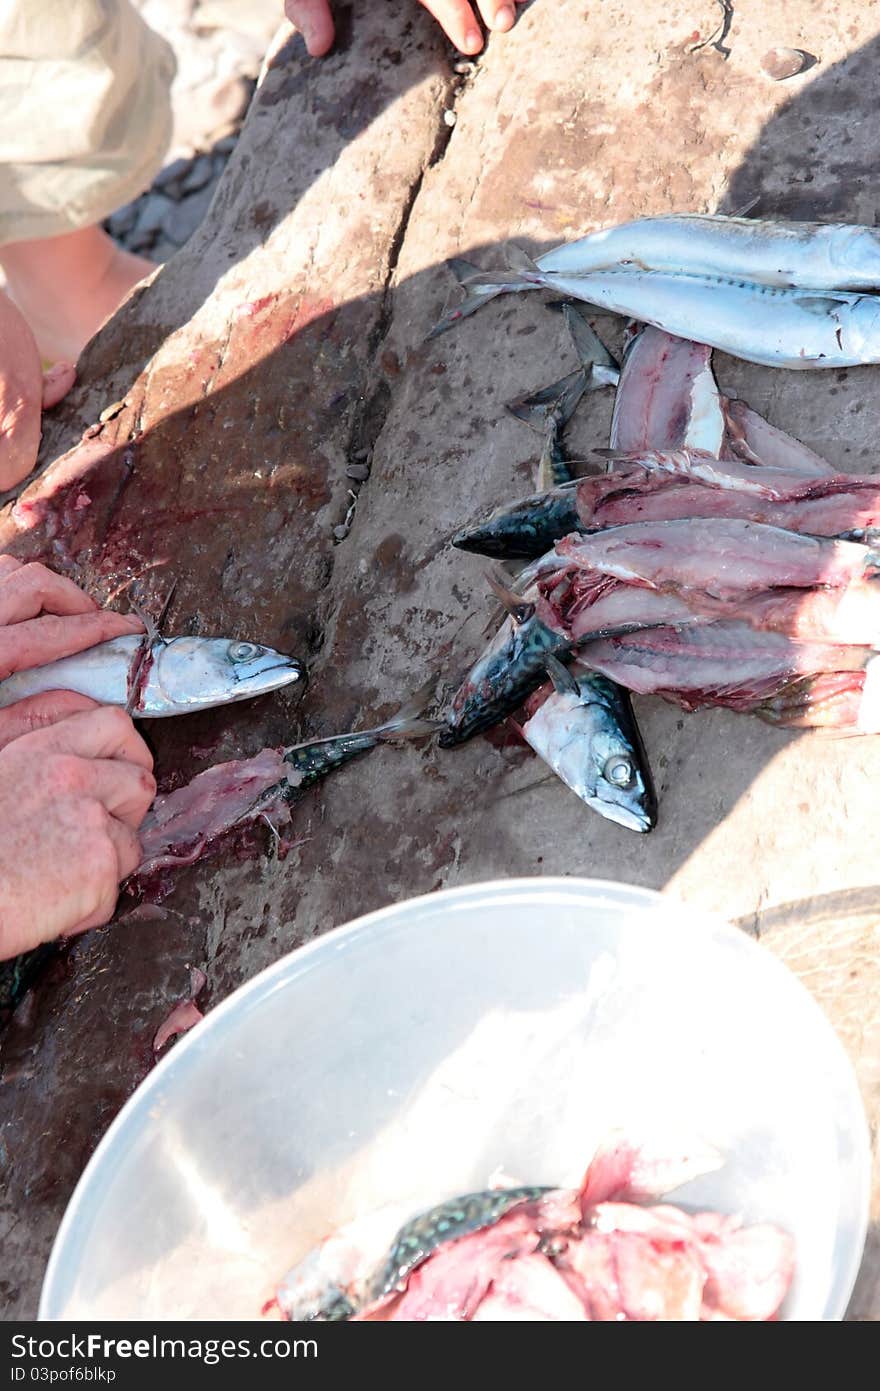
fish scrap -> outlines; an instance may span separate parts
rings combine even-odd
[[[128,887],[146,887],[164,872],[194,863],[233,834],[261,822],[276,828],[289,820],[291,806],[312,786],[339,767],[383,743],[422,738],[434,732],[438,723],[423,716],[436,682],[432,679],[388,721],[374,728],[315,739],[280,749],[265,749],[250,759],[228,761],[208,768],[181,787],[156,798],[140,830],[142,860]]]
[[[465,1194],[402,1221],[403,1206],[396,1203],[346,1225],[306,1255],[280,1282],[273,1301],[285,1319],[301,1321],[624,1321],[766,1321],[778,1318],[794,1274],[794,1245],[788,1234],[767,1221],[745,1226],[738,1215],[687,1211],[656,1199],[720,1165],[720,1157],[705,1145],[683,1146],[677,1155],[655,1154],[615,1134],[597,1150],[577,1189],[519,1185]]]

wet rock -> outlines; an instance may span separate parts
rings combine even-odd
[[[122,239],[134,229],[138,215],[138,201],[133,201],[117,209],[107,220],[107,227],[111,235],[118,239]]]
[[[180,157],[172,160],[160,170],[153,182],[153,188],[167,193],[170,196],[178,196],[180,183],[186,175],[191,166],[191,160]]]
[[[202,221],[212,200],[215,189],[212,184],[170,206],[162,222],[162,229],[167,239],[177,247],[182,246],[196,230]]]
[[[211,157],[207,155],[202,155],[194,161],[181,181],[181,189],[184,194],[192,194],[204,188],[212,178],[214,173],[214,166]]]
[[[168,261],[179,249],[177,245],[161,234],[150,248],[150,258],[158,264],[162,264]]]
[[[135,251],[151,245],[162,228],[164,221],[177,206],[170,198],[158,191],[153,191],[141,198],[135,227],[130,235],[129,244]]]
[[[347,467],[346,472],[346,477],[353,481],[364,482],[370,475],[370,467],[366,464],[352,464]]]

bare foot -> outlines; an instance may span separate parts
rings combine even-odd
[[[75,361],[87,342],[122,303],[134,286],[155,269],[154,263],[119,248],[101,227],[96,226],[60,236],[0,246],[0,263],[6,276],[7,290],[30,325],[42,358],[48,362]]]

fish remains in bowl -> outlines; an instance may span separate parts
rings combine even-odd
[[[521,1186],[491,1189],[451,1199],[407,1221],[400,1205],[392,1205],[352,1222],[327,1238],[285,1276],[272,1302],[288,1320],[423,1321],[775,1321],[793,1279],[794,1255],[792,1237],[772,1224],[744,1225],[739,1217],[684,1209],[650,1201],[721,1164],[718,1154],[703,1147],[659,1157],[614,1136],[596,1152],[578,1189]]]

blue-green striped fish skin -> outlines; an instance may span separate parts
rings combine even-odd
[[[368,1303],[381,1299],[392,1292],[441,1245],[492,1225],[517,1206],[537,1200],[552,1189],[545,1186],[522,1186],[514,1188],[479,1191],[446,1201],[413,1218],[402,1227],[396,1236],[388,1257],[369,1284]]]
[[[532,559],[545,555],[560,538],[582,529],[577,508],[577,482],[550,489],[496,509],[486,518],[461,528],[451,540],[456,548],[501,559]]]
[[[360,754],[374,748],[381,740],[381,736],[371,730],[360,733],[346,733],[320,743],[313,743],[289,749],[284,755],[284,761],[292,767],[285,784],[286,795],[292,796],[304,791],[329,773]]]
[[[572,642],[568,637],[553,630],[533,615],[520,624],[508,624],[509,634],[503,642],[496,641],[476,664],[457,693],[446,725],[439,735],[438,743],[442,747],[454,747],[496,724],[514,712],[546,678],[546,654],[565,657],[572,651]]]

